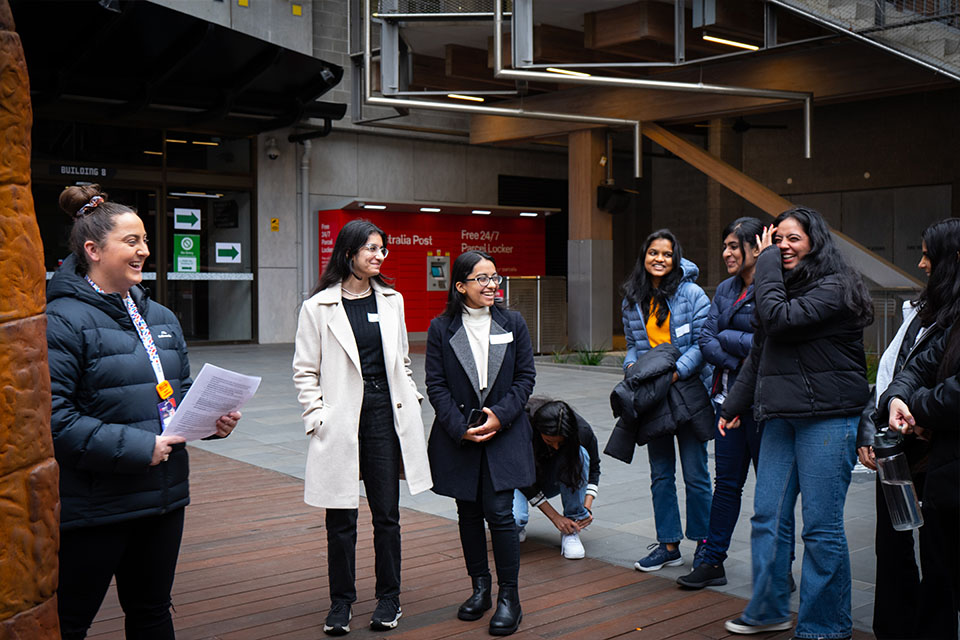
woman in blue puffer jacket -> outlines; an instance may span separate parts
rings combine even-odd
[[[672,381],[699,376],[706,385],[712,369],[705,365],[698,343],[700,332],[706,320],[710,304],[709,298],[695,282],[699,272],[695,264],[682,258],[681,248],[671,230],[662,229],[652,233],[645,241],[643,253],[623,287],[623,325],[628,349],[624,362],[625,373],[636,362],[639,356],[660,344],[669,342],[681,352]],[[707,535],[711,500],[711,491],[707,460],[707,444],[699,440],[689,427],[683,425],[675,434],[654,439],[647,444],[652,480],[651,489],[658,543],[650,545],[651,552],[633,565],[639,571],[655,571],[665,566],[676,566],[684,563],[678,546],[683,537],[675,481],[676,462],[674,438],[679,449],[686,491],[687,538],[698,541],[696,558]]]
[[[699,336],[699,343],[704,359],[714,367],[711,395],[717,407],[721,405],[737,377],[740,367],[750,351],[754,329],[755,302],[753,280],[759,249],[759,237],[763,230],[762,221],[752,217],[742,217],[730,223],[722,233],[723,248],[722,257],[730,277],[718,285],[706,322]],[[694,589],[727,584],[723,563],[740,513],[742,491],[751,461],[756,469],[763,424],[753,422],[752,415],[742,415],[739,429],[718,429],[715,439],[715,486],[710,516],[709,534],[698,566],[689,574],[677,579],[681,586]]]

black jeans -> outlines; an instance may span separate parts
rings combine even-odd
[[[927,536],[920,536],[920,555],[923,577],[920,589],[921,594],[918,617],[919,637],[925,640],[953,639],[958,637],[958,613],[960,609],[960,549],[957,544],[960,539],[960,461],[955,461],[927,470],[924,489],[922,510],[925,523],[920,531],[927,529]]]
[[[878,476],[876,483],[876,520],[875,551],[877,559],[873,627],[874,634],[880,640],[886,639],[897,640],[922,637],[917,635],[918,615],[921,599],[921,586],[920,573],[915,558],[913,530],[901,531],[894,530]],[[923,496],[925,473],[915,473],[913,479],[918,496]],[[925,547],[924,539],[929,535],[929,526],[923,526],[919,530],[921,550]]]
[[[69,640],[84,638],[101,605],[112,578],[116,576],[118,598],[125,615],[125,634],[129,640],[173,640],[175,636],[170,610],[172,587],[184,524],[184,508],[166,514],[139,518],[113,524],[65,530],[61,532],[59,560],[58,610],[62,639]]]
[[[494,491],[484,447],[481,458],[478,501],[457,500],[459,533],[467,571],[471,577],[490,576],[487,554],[484,520],[489,524],[497,573],[497,582],[500,587],[516,587],[518,583],[519,561],[519,542],[516,524],[512,512],[514,489]]]
[[[373,522],[377,598],[397,598],[400,592],[401,542],[399,516],[399,475],[401,455],[399,441],[395,429],[388,384],[385,378],[365,378],[363,399],[359,423],[359,443],[360,469]],[[355,567],[358,509],[327,509],[325,519],[327,529],[328,571],[331,601],[351,603],[356,602]]]

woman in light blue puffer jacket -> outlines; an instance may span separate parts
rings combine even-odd
[[[639,356],[661,343],[668,342],[681,351],[673,381],[698,376],[708,386],[712,368],[705,364],[698,343],[700,331],[707,317],[711,301],[695,281],[700,272],[695,264],[682,258],[681,247],[671,231],[662,228],[648,236],[634,270],[623,286],[624,298],[622,306],[624,332],[628,348],[624,363],[626,373]],[[656,571],[663,567],[684,564],[678,545],[683,538],[675,481],[676,459],[674,440],[679,448],[685,486],[687,519],[686,538],[697,541],[696,562],[707,534],[712,492],[707,463],[707,444],[699,440],[689,427],[680,427],[674,435],[657,438],[647,444],[652,480],[651,488],[658,542],[650,545],[651,552],[633,565],[639,571]]]

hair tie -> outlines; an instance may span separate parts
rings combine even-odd
[[[94,209],[104,202],[104,198],[99,195],[95,195],[75,213],[74,219],[78,219],[90,213]]]

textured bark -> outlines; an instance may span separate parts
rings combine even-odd
[[[50,426],[50,390],[46,345],[44,305],[45,277],[42,245],[34,214],[30,183],[30,133],[32,120],[26,64],[7,0],[0,0],[0,148],[4,149],[0,157],[0,640],[59,638],[55,593],[57,582],[57,554],[59,539],[58,469],[53,454]]]

